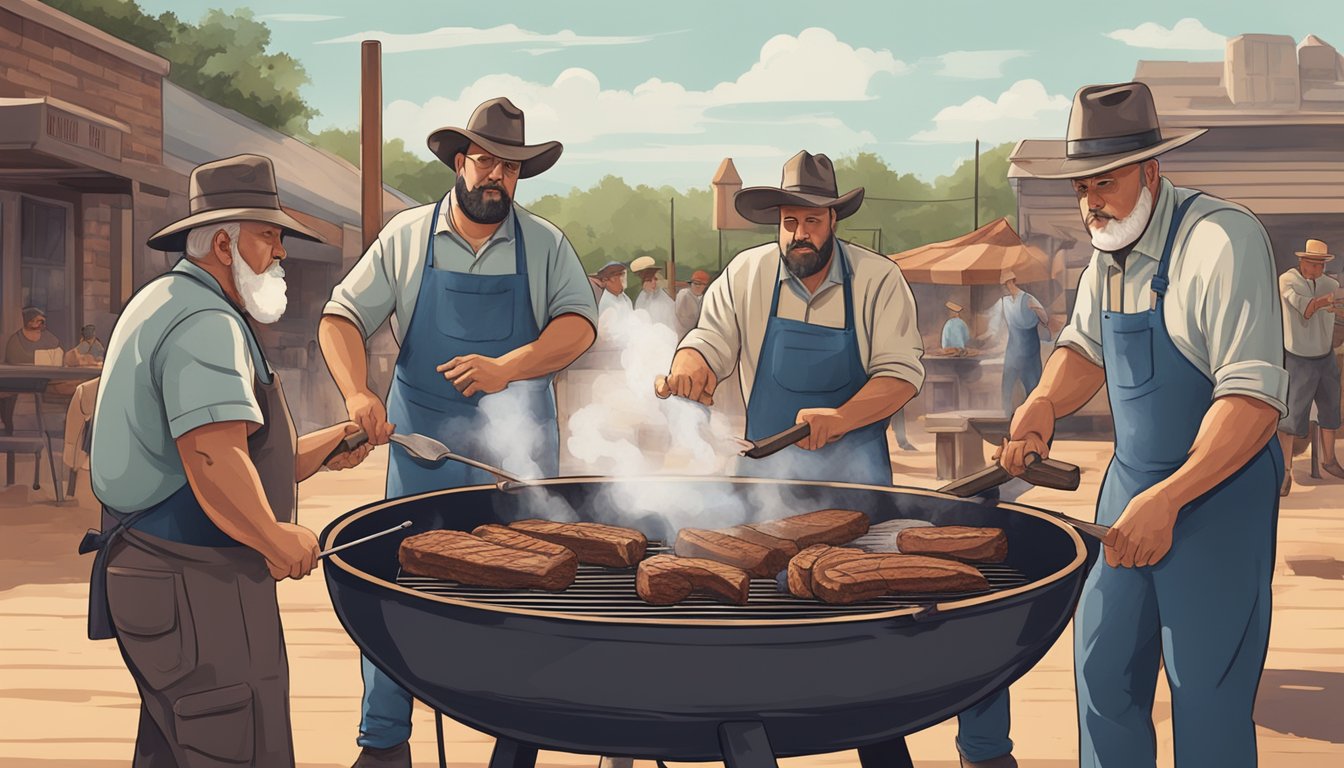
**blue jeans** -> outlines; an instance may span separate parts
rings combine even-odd
[[[357,740],[358,746],[386,749],[408,741],[411,733],[412,696],[372,663],[368,658],[361,655],[364,690],[361,709],[360,734]]]
[[[958,718],[959,728],[956,743],[959,752],[967,761],[974,762],[986,761],[1009,754],[1013,748],[1013,743],[1009,737],[1010,719],[1009,692],[1006,688],[996,692],[960,714]]]

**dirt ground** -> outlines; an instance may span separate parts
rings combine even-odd
[[[37,492],[21,484],[0,491],[0,767],[97,768],[130,765],[139,699],[113,641],[91,642],[85,636],[87,578],[92,558],[75,554],[79,535],[98,520],[85,477],[73,503],[55,505],[49,486]],[[1282,504],[1271,645],[1256,710],[1261,765],[1273,768],[1321,768],[1344,763],[1344,483],[1310,479],[1305,457],[1298,459],[1294,493]],[[280,595],[292,676],[291,702],[298,766],[348,766],[354,757],[361,687],[357,649],[337,622],[322,577],[281,584]],[[1077,764],[1077,733],[1070,632],[1066,632],[1045,658],[1012,688],[1014,751],[1023,767],[1056,768]],[[343,512],[382,496],[385,451],[377,451],[362,467],[348,472],[320,474],[301,488],[301,521],[317,530]],[[1083,466],[1083,488],[1073,493],[1034,489],[1019,500],[1091,519],[1094,498],[1110,449],[1101,442],[1058,442],[1053,455]],[[917,764],[929,768],[955,768],[954,720],[913,735],[908,741]],[[893,455],[901,484],[934,487],[932,440],[912,422],[909,433],[921,451]],[[455,766],[485,766],[494,740],[447,720],[448,761]],[[412,741],[417,766],[437,764],[432,712],[417,704]],[[1163,682],[1154,714],[1163,766],[1171,766],[1170,698]],[[788,768],[858,763],[853,751],[780,761]],[[596,765],[595,757],[543,752],[541,765]],[[31,478],[32,467],[19,460],[18,478]]]

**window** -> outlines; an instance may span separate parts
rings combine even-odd
[[[22,204],[20,263],[21,306],[37,306],[46,313],[49,330],[59,339],[63,347],[71,346],[70,311],[67,284],[68,270],[67,247],[69,213],[65,207],[24,197]]]

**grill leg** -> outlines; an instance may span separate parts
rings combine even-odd
[[[440,768],[447,768],[445,744],[442,713],[435,710],[435,719],[437,743],[438,756]]]
[[[719,725],[719,739],[726,768],[778,768],[775,756],[769,742],[763,724],[759,722],[730,722]]]
[[[913,768],[913,763],[904,738],[900,738],[889,741],[865,747],[858,748],[859,757],[862,768]]]
[[[488,768],[535,768],[537,755],[537,749],[506,738],[500,738],[496,740]]]

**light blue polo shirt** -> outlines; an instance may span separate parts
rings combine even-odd
[[[184,258],[171,270],[191,277],[158,277],[137,292],[121,315],[108,342],[94,413],[90,467],[91,486],[99,501],[115,511],[129,513],[157,504],[187,483],[175,441],[185,433],[206,424],[231,421],[264,422],[254,389],[259,362],[247,341],[249,332],[212,275]]]

